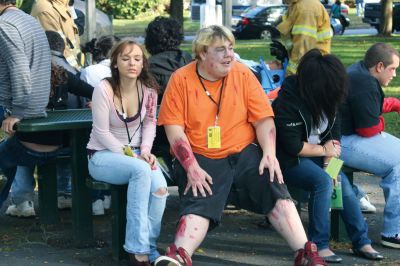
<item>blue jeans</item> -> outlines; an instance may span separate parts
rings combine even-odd
[[[41,165],[45,163],[48,159],[55,157],[58,153],[58,151],[48,152],[39,152],[29,149],[23,145],[19,142],[15,135],[11,137],[0,142],[0,167],[7,178],[7,183],[5,187],[0,194],[0,208],[5,200],[7,199],[12,182],[13,183],[17,170],[17,166],[27,166],[32,168],[36,165]]]
[[[16,172],[14,180],[11,187],[11,199],[14,204],[19,204],[25,201],[33,201],[34,195],[34,191],[35,181],[33,175],[34,171],[34,167],[24,166],[18,166]]]
[[[167,183],[160,169],[151,170],[149,164],[142,160],[106,150],[95,152],[95,154],[89,159],[89,172],[92,177],[97,180],[117,185],[128,184],[127,201],[127,220],[125,241],[124,248],[128,253],[137,254],[148,254],[151,263],[160,255],[157,250],[156,242],[160,233],[162,216],[165,208],[167,195],[161,196],[153,194],[161,188],[167,188]]]
[[[354,192],[358,200],[359,200],[364,197],[366,196],[366,194],[362,188],[353,183],[352,186]]]
[[[400,139],[397,138],[385,132],[383,132],[372,137],[366,138],[356,135],[342,136],[341,141],[342,150],[341,157],[346,165],[374,174],[382,178],[380,185],[383,190],[386,204],[384,211],[384,221],[382,235],[387,237],[391,237],[400,233]]]
[[[319,249],[324,249],[329,247],[330,229],[330,214],[329,212],[331,200],[331,196],[333,187],[331,178],[322,168],[322,158],[300,158],[299,164],[284,171],[283,175],[287,185],[303,189],[310,192],[309,205],[309,223],[308,234],[311,241],[315,242]],[[352,242],[353,248],[358,249],[367,244],[372,243],[368,236],[368,227],[363,217],[356,197],[350,183],[344,174],[340,172],[342,179],[343,210],[339,212],[345,224],[348,235]]]
[[[33,173],[34,175],[34,167],[22,166],[18,166],[16,172],[14,180],[11,187],[11,197],[13,204],[19,204],[25,201],[33,201],[34,197],[34,189],[35,183]],[[69,162],[58,162],[56,167],[57,171],[57,187],[58,195],[71,196],[71,174],[72,176],[71,163]],[[58,154],[68,154],[70,153],[69,149],[65,148],[64,149],[60,149]]]

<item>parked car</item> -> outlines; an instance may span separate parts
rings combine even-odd
[[[236,26],[233,26],[233,33],[237,39],[242,39],[259,38],[263,39],[267,39],[271,37],[268,28],[272,26],[276,26],[281,20],[282,16],[287,10],[287,5],[272,5],[270,6],[259,6],[249,9],[241,15],[239,20]]]
[[[364,16],[362,20],[365,23],[369,24],[374,27],[379,31],[380,26],[381,12],[381,3],[366,3],[364,9]],[[392,31],[400,31],[400,4],[399,2],[395,2],[394,4],[393,2],[393,16],[392,27]]]
[[[288,8],[287,5],[280,5],[258,6],[254,8],[250,8],[240,16],[232,16],[232,31],[236,38],[241,39],[261,38],[262,39],[271,39],[271,27],[275,27],[277,25],[281,22],[282,15],[284,15]],[[343,34],[345,29],[342,25],[339,19],[331,18],[330,19],[331,28],[334,34]],[[346,17],[345,18],[348,25],[350,24],[350,20]]]

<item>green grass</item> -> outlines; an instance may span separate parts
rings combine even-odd
[[[113,30],[114,34],[121,37],[128,36],[144,36],[145,29],[146,29],[148,24],[157,16],[155,14],[154,16],[140,17],[133,20],[119,19],[113,19]],[[189,17],[189,13],[185,10],[184,21],[184,29],[185,35],[194,35],[199,28],[199,22],[193,22]]]

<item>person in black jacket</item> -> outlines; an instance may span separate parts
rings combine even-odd
[[[277,155],[285,181],[287,185],[303,189],[310,192],[309,205],[309,228],[308,232],[310,240],[317,244],[320,256],[328,262],[340,262],[342,259],[329,249],[330,217],[329,212],[333,187],[331,178],[324,170],[331,158],[340,156],[341,149],[340,144],[340,130],[337,112],[340,105],[344,100],[347,93],[347,80],[346,71],[342,63],[334,55],[322,55],[319,50],[313,49],[304,55],[300,63],[296,74],[285,79],[278,97],[273,103],[277,133]],[[384,258],[372,248],[371,241],[368,237],[368,227],[363,217],[356,197],[346,176],[340,171],[343,197],[343,209],[340,213],[345,225],[353,246],[353,252],[368,259],[377,260]]]
[[[145,32],[145,45],[146,49],[151,55],[148,60],[151,74],[156,78],[156,80],[160,87],[160,94],[158,97],[158,104],[161,104],[162,97],[172,73],[176,70],[192,61],[192,56],[186,52],[180,50],[178,46],[182,43],[184,36],[182,26],[176,19],[159,16],[150,22]],[[168,176],[172,171],[172,158],[170,154],[170,147],[163,127],[157,126],[156,136],[153,147],[153,150],[157,157],[162,157],[168,170],[164,169],[164,173]]]
[[[149,23],[145,33],[145,44],[146,50],[152,55],[149,59],[150,71],[156,79],[159,85],[160,85],[161,93],[158,98],[160,103],[167,84],[172,73],[177,69],[187,64],[192,61],[191,55],[179,49],[179,45],[182,43],[184,35],[182,27],[178,21],[172,18],[159,16]]]

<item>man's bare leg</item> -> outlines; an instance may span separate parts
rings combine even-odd
[[[180,220],[178,225],[174,243],[177,248],[181,247],[185,249],[190,257],[200,245],[203,241],[207,233],[209,226],[209,219],[204,218],[204,217],[192,214],[187,214],[189,215],[182,216]]]
[[[283,238],[287,241],[289,246],[295,251],[301,249],[308,240],[299,216],[295,207],[294,203],[290,200],[284,200],[282,199],[277,201],[274,208],[269,212],[267,216],[269,220],[277,232],[279,232]]]

